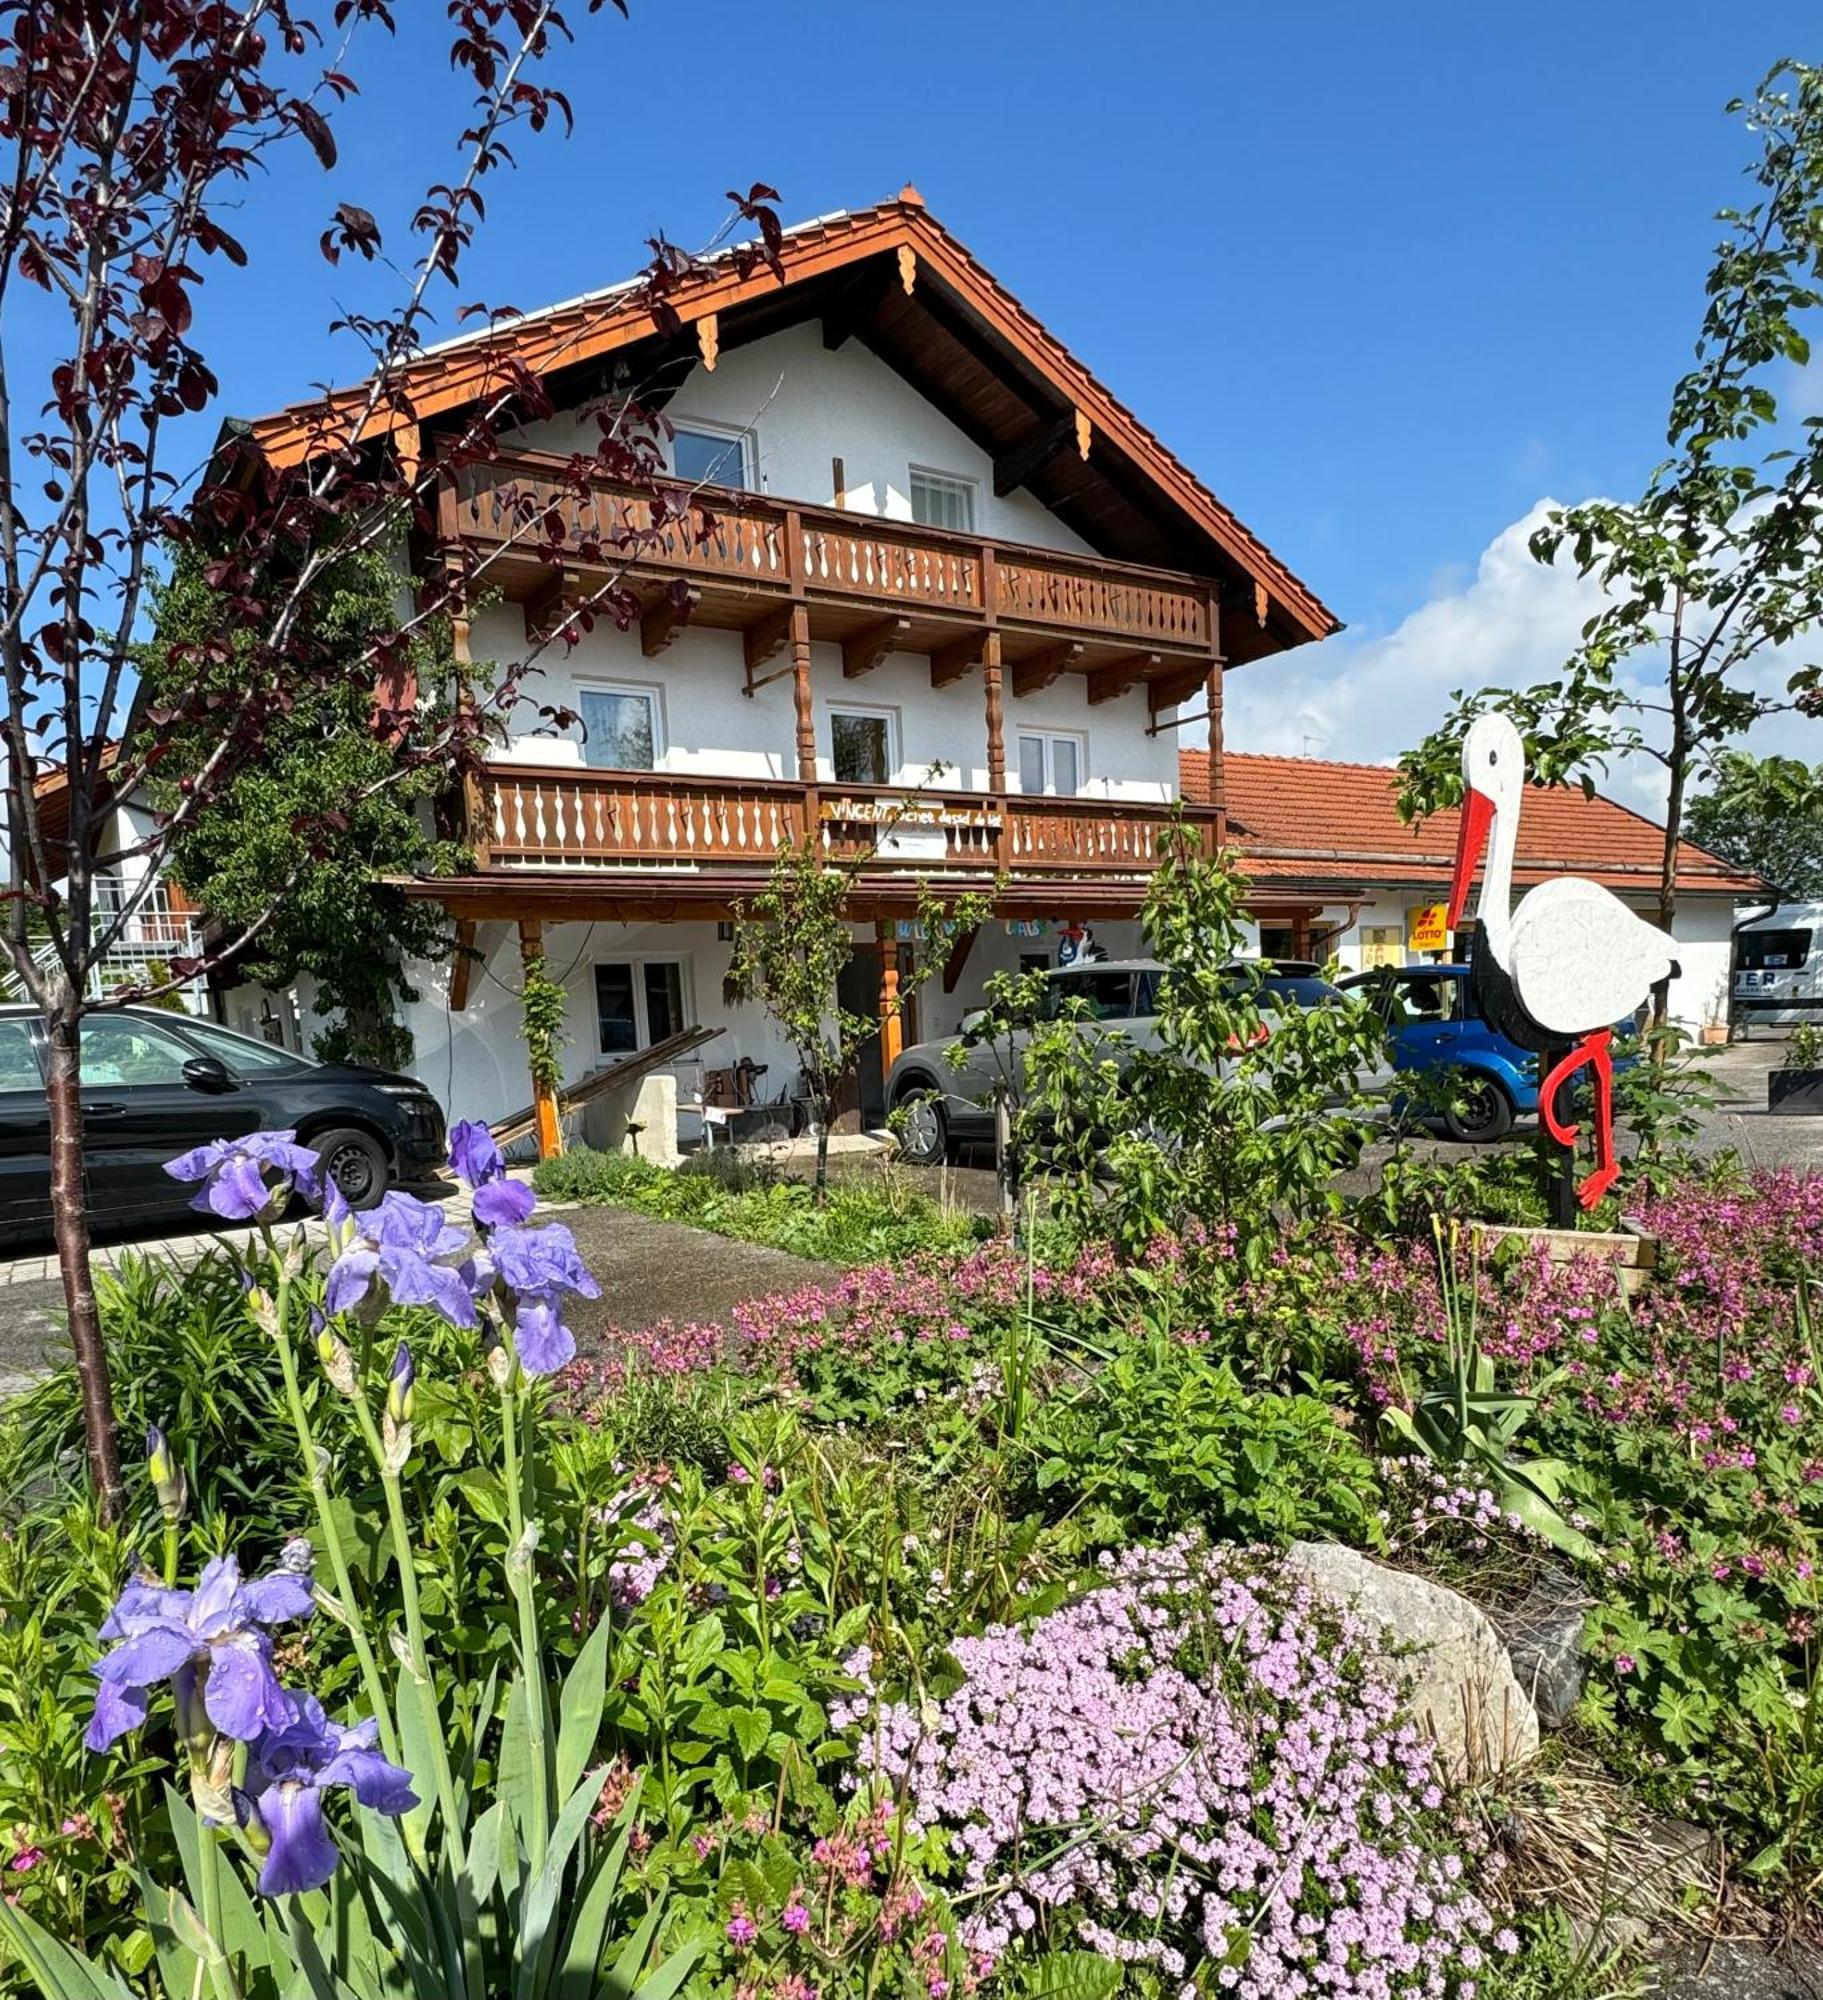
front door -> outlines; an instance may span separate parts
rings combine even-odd
[[[876,1033],[867,1038],[850,1073],[842,1079],[833,1112],[832,1129],[849,1132],[876,1128],[884,1123],[884,1084],[880,1036]],[[845,1013],[877,1017],[879,1002],[879,969],[877,956],[871,949],[858,950],[839,971],[837,982],[837,1005]]]
[[[96,1014],[82,1022],[80,1072],[90,1199],[99,1221],[106,1222],[169,1213],[183,1207],[192,1191],[164,1173],[165,1162],[194,1147],[255,1130],[259,1117],[243,1085],[220,1091],[200,1088],[186,1081],[182,1069],[194,1051],[163,1027],[138,1015]]]

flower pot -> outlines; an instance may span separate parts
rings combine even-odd
[[[1768,1113],[1782,1115],[1823,1115],[1823,1068],[1783,1068],[1768,1072]]]
[[[1704,1024],[1700,1030],[1700,1040],[1703,1046],[1725,1046],[1729,1040],[1729,1027],[1725,1024]]]

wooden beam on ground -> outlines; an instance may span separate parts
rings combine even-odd
[[[1025,661],[1016,663],[1012,670],[1012,691],[1015,697],[1024,697],[1050,686],[1061,674],[1079,661],[1086,649],[1081,643],[1063,642],[1049,647]]]
[[[609,1091],[627,1087],[657,1069],[685,1057],[723,1032],[720,1028],[691,1027],[639,1051],[628,1053],[589,1073],[557,1094],[558,1111],[568,1113]],[[528,1106],[489,1127],[493,1137],[502,1147],[535,1131],[537,1122],[536,1107]]]
[[[791,607],[787,604],[770,611],[742,630],[743,655],[747,678],[746,693],[753,693],[755,676],[764,665],[785,647],[791,632]]]
[[[899,648],[911,629],[911,618],[900,616],[883,619],[844,640],[842,646],[844,678],[855,679],[871,671],[890,653]]]
[[[1072,412],[1048,424],[1040,423],[1019,443],[994,460],[994,489],[996,496],[1004,497],[1025,485],[1043,465],[1066,449],[1076,437],[1075,417]]]
[[[641,647],[644,657],[652,658],[662,654],[684,628],[701,599],[701,590],[687,586],[681,593],[667,592],[643,613],[641,620]]]
[[[1086,677],[1087,699],[1091,706],[1117,699],[1140,681],[1153,679],[1162,668],[1163,656],[1155,652],[1137,652],[1092,670]]]
[[[940,689],[959,681],[982,662],[987,632],[977,630],[963,638],[945,644],[931,655],[930,678],[933,689]]]
[[[960,979],[978,934],[979,926],[969,926],[958,932],[942,973],[942,987],[946,994],[953,993]]]
[[[478,924],[474,919],[459,919],[456,926],[449,998],[450,1009],[455,1012],[465,1011],[468,1005],[473,970],[479,956],[476,947]]]

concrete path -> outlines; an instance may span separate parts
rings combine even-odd
[[[585,1347],[608,1326],[639,1328],[661,1318],[724,1324],[741,1301],[831,1279],[830,1268],[788,1254],[622,1209],[575,1204],[546,1204],[539,1213],[567,1222],[584,1259],[602,1287],[600,1300],[574,1302],[569,1321]],[[35,1247],[25,1255],[0,1264],[0,1399],[26,1386],[62,1348],[65,1306],[54,1253]],[[128,1254],[164,1256],[184,1266],[209,1253],[217,1238],[200,1227],[105,1240],[93,1253],[97,1270],[112,1270]],[[450,1197],[457,1191],[450,1184],[414,1190],[429,1198]],[[321,1223],[305,1225],[313,1241],[321,1244]],[[251,1232],[226,1231],[230,1241]]]

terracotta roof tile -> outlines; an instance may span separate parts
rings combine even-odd
[[[1400,820],[1396,805],[1397,774],[1384,766],[1227,752],[1223,764],[1230,835],[1255,880],[1344,888],[1448,885],[1460,816],[1452,807],[1414,827]],[[1515,878],[1527,885],[1567,872],[1585,876],[1613,889],[1652,890],[1659,879],[1663,836],[1662,826],[1603,797],[1587,798],[1578,788],[1528,788],[1521,825]],[[1679,848],[1679,890],[1745,897],[1765,894],[1765,885],[1687,841]],[[1180,785],[1185,799],[1209,799],[1209,753],[1180,751]]]

